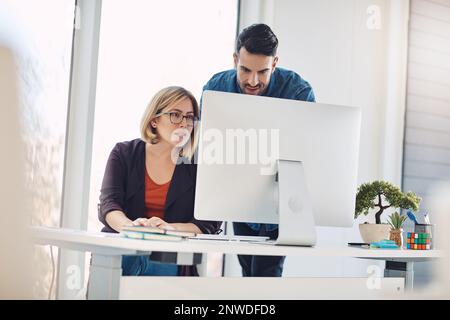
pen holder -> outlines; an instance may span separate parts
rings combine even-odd
[[[430,250],[434,248],[434,243],[433,238],[435,237],[434,230],[434,225],[430,224],[415,224],[414,228],[414,232],[408,232],[406,241],[407,243],[406,248],[412,250]]]
[[[435,225],[431,224],[415,224],[414,229],[414,233],[419,234],[428,234],[430,239],[430,249],[433,249],[434,247],[434,243],[433,239],[435,238],[434,230],[435,232]]]

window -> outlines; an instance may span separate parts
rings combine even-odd
[[[449,91],[450,83],[450,3],[418,0],[412,0],[411,5],[409,31],[408,82],[405,129],[403,175],[403,191],[413,190],[422,197],[419,211],[430,213],[431,222],[435,223],[436,217],[431,210],[433,195],[432,190],[439,183],[450,181],[450,95]],[[414,287],[419,287],[428,284],[432,276],[432,262],[416,264]],[[415,229],[411,222],[407,221],[404,228],[409,231]]]
[[[0,4],[0,41],[10,46],[15,53],[17,59],[21,107],[22,133],[26,146],[26,181],[31,193],[30,203],[32,211],[32,225],[59,226],[60,222],[66,127],[71,59],[74,12],[75,0],[43,0],[39,1],[15,0],[3,0]],[[40,262],[35,264],[39,277],[35,289],[35,298],[47,298],[51,282],[52,272],[52,262],[48,247],[36,246],[36,259]]]

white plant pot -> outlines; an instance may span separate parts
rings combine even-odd
[[[360,224],[359,227],[360,233],[362,238],[365,243],[369,243],[376,242],[386,239],[389,239],[390,234],[390,230],[391,228],[389,224]]]

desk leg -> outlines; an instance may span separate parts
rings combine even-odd
[[[88,284],[87,299],[92,300],[115,300],[119,299],[120,285],[120,281],[122,274],[122,255],[116,255],[110,256],[108,255],[92,254],[92,260],[90,268],[90,275]]]
[[[413,291],[414,269],[413,271],[414,262],[403,262],[388,260],[386,260],[385,273],[384,272],[385,277],[396,277],[400,276],[405,278],[405,290],[409,291]]]

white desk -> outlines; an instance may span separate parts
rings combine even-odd
[[[120,278],[122,273],[121,264],[122,255],[147,255],[154,251],[163,252],[177,252],[182,264],[188,264],[188,261],[193,261],[193,253],[203,253],[220,252],[226,254],[237,254],[260,255],[289,256],[289,255],[311,257],[347,257],[393,261],[406,263],[408,275],[405,280],[405,288],[412,288],[412,281],[413,263],[442,257],[442,253],[438,250],[419,251],[407,250],[372,250],[348,247],[304,247],[282,246],[240,242],[230,242],[206,240],[189,240],[178,242],[174,242],[139,240],[124,238],[117,234],[84,231],[58,228],[38,227],[32,227],[31,233],[34,243],[44,245],[52,245],[73,250],[92,253],[91,274],[88,291],[88,298],[101,299],[115,299],[119,298]]]

